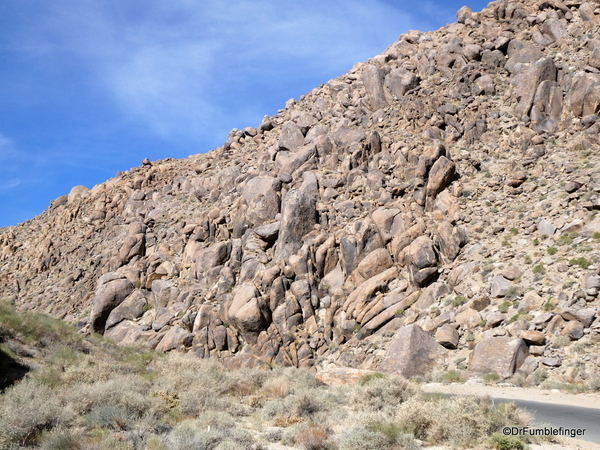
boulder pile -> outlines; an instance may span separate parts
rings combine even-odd
[[[598,311],[600,287],[600,141],[600,3],[587,1],[497,0],[478,13],[461,7],[456,22],[432,33],[410,31],[377,56],[295,100],[257,126],[232,130],[222,147],[181,160],[166,159],[143,164],[90,189],[80,186],[54,201],[42,215],[15,227],[0,229],[0,298],[12,300],[23,309],[44,311],[76,324],[85,332],[98,332],[125,345],[142,345],[162,351],[193,352],[202,358],[219,358],[232,367],[247,365],[340,366],[398,372],[410,378],[436,370],[460,369],[477,374],[496,373],[506,378],[518,373],[526,378],[541,367],[569,381],[584,381],[600,372]]]

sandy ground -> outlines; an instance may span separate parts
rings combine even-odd
[[[581,394],[570,394],[555,390],[545,390],[508,386],[473,384],[468,383],[462,384],[452,384],[430,383],[421,386],[425,392],[436,392],[448,394],[488,396],[496,398],[525,400],[553,404],[557,404],[600,409],[600,394],[585,393]],[[553,443],[535,444],[530,446],[530,450],[600,450],[600,445],[575,439],[561,438],[560,443]],[[431,447],[427,450],[447,450],[442,447]]]

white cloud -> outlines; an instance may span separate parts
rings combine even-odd
[[[227,2],[220,0],[177,0],[150,2],[98,2],[90,0],[65,0],[46,7],[39,13],[23,46],[43,55],[53,53],[63,58],[77,58],[94,77],[96,89],[103,91],[132,123],[146,125],[151,132],[164,137],[183,135],[190,137],[202,135],[229,122],[245,127],[249,114],[258,114],[250,104],[236,109],[236,97],[244,93],[243,85],[251,78],[262,89],[267,89],[269,77],[277,77],[279,83],[293,83],[309,74],[323,73],[337,76],[349,69],[353,63],[379,53],[401,32],[418,25],[418,19],[380,1],[341,0],[296,2],[272,0],[232,0]]]

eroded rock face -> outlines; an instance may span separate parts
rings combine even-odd
[[[181,160],[145,161],[140,165],[90,189],[79,186],[52,202],[47,212],[21,225],[0,230],[0,297],[10,299],[23,309],[41,310],[83,325],[82,332],[99,331],[125,345],[143,345],[163,351],[182,351],[225,361],[229,367],[264,366],[342,366],[377,370],[389,349],[395,349],[402,374],[445,369],[444,360],[462,370],[466,357],[475,371],[528,376],[541,365],[552,371],[552,377],[584,382],[600,374],[594,358],[582,361],[571,348],[551,345],[557,339],[593,347],[600,339],[597,317],[600,283],[592,255],[600,223],[593,215],[600,208],[599,93],[600,43],[591,37],[599,20],[595,4],[567,5],[557,1],[492,2],[479,13],[462,7],[457,22],[432,33],[408,32],[380,55],[302,96],[256,126],[233,129],[222,147]]]

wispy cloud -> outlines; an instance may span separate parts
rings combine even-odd
[[[14,188],[18,186],[22,183],[20,179],[16,178],[6,181],[0,183],[0,191],[2,190],[6,190]]]
[[[4,135],[5,134],[0,133],[0,161],[5,161],[11,158],[14,158],[17,154],[15,149],[14,142],[9,138]]]
[[[417,18],[381,1],[335,0],[328,2],[309,0],[302,3],[272,0],[242,1],[205,0],[201,2],[178,0],[150,2],[99,2],[88,0],[65,0],[45,7],[23,45],[38,55],[64,53],[75,56],[95,79],[94,86],[110,98],[130,122],[147,126],[150,132],[163,137],[185,136],[196,138],[225,123],[241,122],[261,111],[247,106],[237,109],[236,95],[262,96],[257,92],[246,91],[239,85],[255,78],[254,86],[268,94],[268,79],[275,75],[291,83],[314,74],[342,75],[355,61],[375,55],[391,43],[398,33],[419,24]]]

